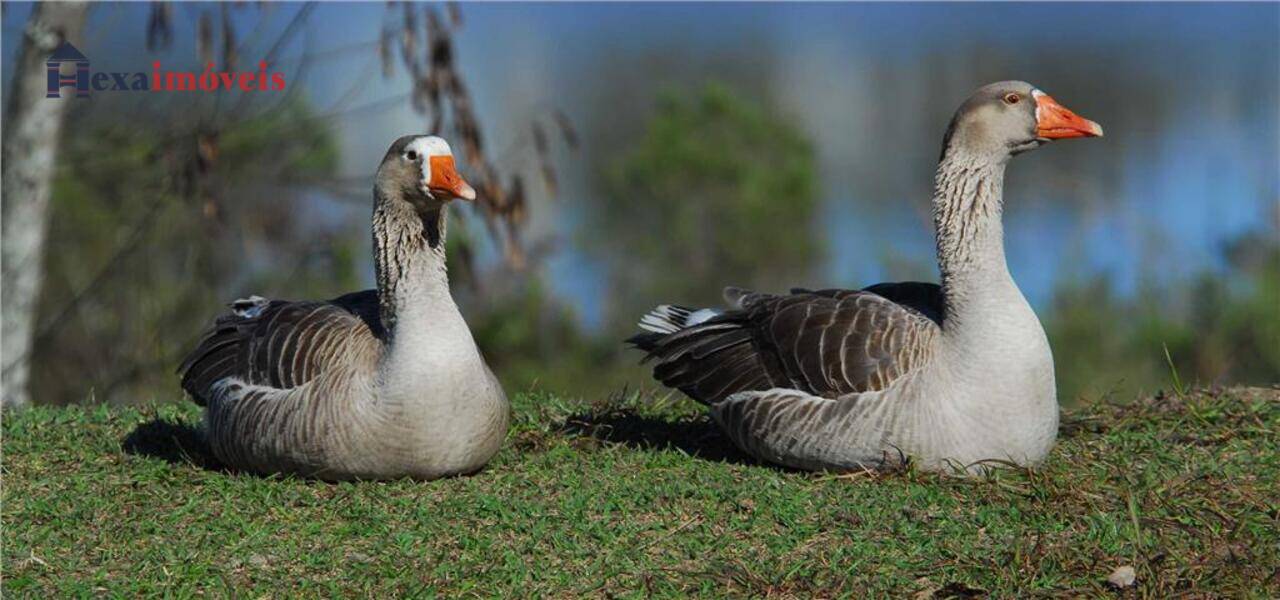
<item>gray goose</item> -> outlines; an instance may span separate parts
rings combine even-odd
[[[787,295],[774,295],[730,288],[724,292],[728,309],[693,309],[663,304],[642,318],[639,333],[627,341],[646,352],[656,379],[705,404],[728,437],[744,451],[766,461],[807,470],[878,469],[900,464],[905,457],[926,469],[976,473],[995,463],[1035,464],[1047,455],[1056,437],[1058,417],[1052,354],[1041,325],[1013,280],[1006,265],[1001,221],[1004,171],[1010,158],[1055,139],[1102,136],[1102,127],[1071,112],[1030,84],[1007,80],[979,88],[956,112],[945,135],[932,201],[942,285],[917,282],[879,284],[859,290],[793,290]]]
[[[230,312],[220,316],[179,368],[183,387],[205,410],[205,434],[215,457],[230,466],[260,473],[284,473],[328,479],[434,478],[477,471],[497,452],[506,434],[510,410],[505,394],[481,356],[449,290],[445,258],[446,206],[453,199],[473,200],[476,192],[458,175],[449,145],[437,136],[405,136],[394,142],[379,165],[374,186],[373,230],[377,289],[348,294],[329,301],[268,300],[255,296],[232,303]]]

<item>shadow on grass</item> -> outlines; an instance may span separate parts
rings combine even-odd
[[[707,418],[670,420],[662,418],[643,416],[630,409],[612,409],[601,412],[584,413],[571,416],[557,429],[558,433],[593,438],[604,442],[620,444],[639,450],[678,450],[701,459],[719,462],[756,465],[764,464],[742,452],[727,438],[722,434],[714,422]]]
[[[158,418],[139,425],[122,440],[122,449],[128,454],[160,459],[175,465],[190,465],[201,469],[222,471],[226,470],[211,453],[198,428],[192,425],[178,421]]]

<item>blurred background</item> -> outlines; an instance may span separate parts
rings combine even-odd
[[[1063,404],[1187,383],[1280,382],[1280,4],[437,4],[106,3],[49,14],[98,71],[203,70],[253,71],[262,59],[289,82],[284,93],[94,93],[90,99],[44,100],[64,106],[57,133],[18,140],[13,133],[38,103],[14,100],[24,45],[48,56],[24,32],[43,8],[8,1],[3,5],[5,402],[130,404],[181,400],[174,368],[216,312],[236,297],[326,298],[373,285],[369,227],[372,173],[391,141],[406,133],[440,131],[465,158],[461,170],[481,191],[481,202],[453,209],[449,243],[453,288],[482,349],[511,392],[538,389],[589,399],[623,388],[654,388],[636,353],[620,344],[642,312],[658,302],[713,305],[726,284],[778,291],[792,286],[859,287],[883,281],[937,279],[928,204],[942,135],[954,109],[976,86],[1002,79],[1025,79],[1106,128],[1106,138],[1056,144],[1016,159],[1008,173],[1005,219],[1010,268],[1049,332]],[[17,159],[52,149],[47,206],[10,186]]]

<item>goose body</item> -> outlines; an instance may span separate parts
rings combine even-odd
[[[506,434],[509,407],[505,394],[482,357],[449,291],[444,254],[446,203],[454,198],[474,199],[474,191],[457,175],[448,145],[436,136],[405,136],[392,145],[379,168],[374,193],[373,231],[378,288],[324,301],[269,300],[255,296],[232,303],[231,311],[221,316],[179,368],[183,388],[206,409],[205,433],[212,451],[224,464],[261,473],[288,473],[328,479],[434,478],[477,471],[497,452]]]
[[[628,340],[654,360],[654,378],[705,404],[727,435],[744,451],[771,462],[802,469],[843,470],[892,466],[907,458],[926,469],[979,471],[995,463],[1035,464],[1046,456],[1055,441],[1058,417],[1052,354],[1043,328],[1008,271],[1002,242],[1003,175],[1009,158],[1054,139],[1102,135],[1100,126],[1078,117],[1029,84],[1010,81],[982,87],[958,110],[946,134],[932,201],[942,285],[917,282],[881,284],[858,290],[796,290],[781,296],[728,288],[725,309],[691,309],[663,304],[641,319],[642,332]]]

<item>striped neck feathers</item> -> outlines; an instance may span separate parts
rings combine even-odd
[[[378,191],[372,220],[378,293],[382,323],[389,336],[394,337],[397,322],[412,308],[428,307],[443,302],[453,303],[449,294],[445,255],[446,229],[446,209],[443,205],[421,210],[402,200],[389,198]]]
[[[975,286],[980,288],[993,282],[992,277],[1008,276],[1003,245],[1002,211],[1003,207],[1003,183],[1006,160],[990,160],[954,148],[943,156],[936,173],[933,201],[933,217],[937,240],[937,256],[941,273],[943,289],[949,309]]]

